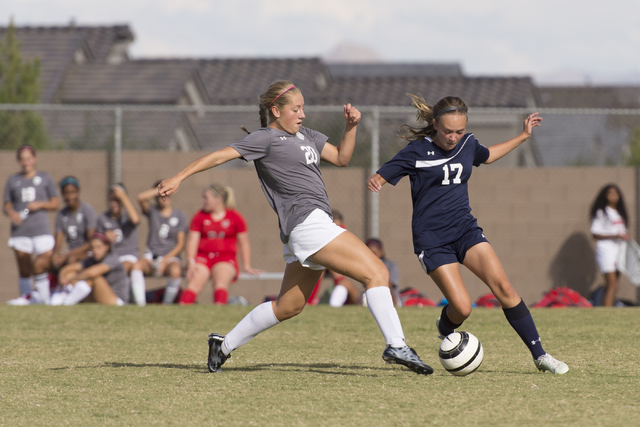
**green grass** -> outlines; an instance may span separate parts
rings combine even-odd
[[[438,309],[399,309],[407,340],[436,371],[432,376],[420,376],[396,365],[385,365],[380,356],[385,344],[368,310],[359,306],[334,309],[324,306],[307,308],[303,314],[263,333],[231,355],[220,374],[208,374],[206,366],[208,332],[228,332],[250,309],[246,307],[106,307],[86,304],[73,307],[0,307],[0,425],[328,425],[453,425],[531,426],[550,425],[637,425],[640,419],[640,309],[554,309],[532,310],[546,350],[570,365],[570,372],[562,377],[536,371],[530,355],[499,309],[476,309],[463,328],[479,337],[486,353],[480,369],[468,377],[455,377],[444,371],[437,358],[438,344],[434,323]]]

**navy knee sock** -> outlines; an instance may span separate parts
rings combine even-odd
[[[532,317],[525,303],[521,300],[519,304],[512,308],[503,309],[505,316],[510,324],[530,350],[534,360],[546,353],[542,348],[541,341]]]
[[[443,307],[440,318],[439,328],[439,332],[442,336],[446,336],[454,332],[455,329],[461,326],[462,323],[456,324],[451,321],[447,315],[446,311],[447,311],[448,304]]]

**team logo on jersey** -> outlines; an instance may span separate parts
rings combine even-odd
[[[21,185],[21,181],[19,180],[14,182],[14,187],[19,187]]]
[[[211,221],[209,220],[204,220],[204,225],[208,225],[206,226],[210,225]]]
[[[76,214],[76,221],[77,223],[81,223],[83,219],[83,214],[79,212],[79,213]]]
[[[285,136],[280,136],[279,138],[284,141],[288,138]]]
[[[36,176],[33,178],[33,182],[34,186],[37,186],[41,184],[42,182],[42,178],[40,176]]]
[[[305,138],[303,134],[299,132],[297,132],[296,135],[297,138],[301,140],[305,140]]]
[[[225,219],[221,222],[221,226],[224,228],[228,228],[228,227],[230,224],[230,220],[226,219]]]
[[[176,217],[171,217],[169,220],[169,225],[173,227],[177,226],[179,221],[180,220]]]
[[[435,151],[427,151],[427,155],[435,155]]]

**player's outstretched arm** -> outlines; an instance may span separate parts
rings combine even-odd
[[[350,104],[342,106],[344,107],[344,116],[346,123],[345,131],[341,140],[337,147],[330,144],[325,144],[321,153],[321,160],[325,161],[339,167],[346,167],[350,162],[355,146],[357,126],[361,118],[361,112]]]
[[[376,173],[369,178],[367,182],[367,187],[370,191],[375,192],[379,192],[384,184],[388,182],[380,175]]]
[[[175,193],[182,181],[183,181],[192,175],[220,165],[234,159],[240,158],[242,156],[233,148],[229,146],[213,152],[194,161],[173,177],[162,181],[158,186],[158,193],[163,197]]]
[[[489,159],[484,163],[488,164],[492,163],[500,159],[530,138],[533,128],[541,125],[542,118],[538,117],[538,113],[533,113],[526,118],[524,122],[524,128],[522,133],[516,137],[508,141],[488,147],[490,154]]]

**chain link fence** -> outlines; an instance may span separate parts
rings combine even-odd
[[[13,150],[26,142],[39,149],[58,153],[75,152],[75,162],[94,171],[95,178],[104,180],[104,187],[123,180],[123,152],[137,151],[160,152],[209,152],[222,148],[244,136],[241,126],[251,131],[260,126],[256,106],[198,106],[92,105],[8,105],[0,105],[0,149]],[[634,144],[640,147],[640,110],[602,110],[540,109],[543,125],[535,130],[532,140],[495,165],[502,167],[616,166],[625,164],[630,155],[630,147]],[[407,144],[397,133],[403,124],[415,125],[415,111],[412,107],[360,107],[363,115],[358,131],[356,148],[350,166],[364,169],[370,174]],[[487,146],[510,139],[521,131],[523,118],[532,111],[523,109],[489,109],[475,108],[470,111],[468,128]],[[340,139],[344,129],[342,106],[310,106],[305,109],[307,116],[303,125],[326,134],[335,145]],[[374,194],[368,201],[368,235],[377,235],[379,226],[377,221],[378,201]],[[232,162],[225,167],[247,167],[243,162]],[[75,174],[71,163],[67,173]]]

